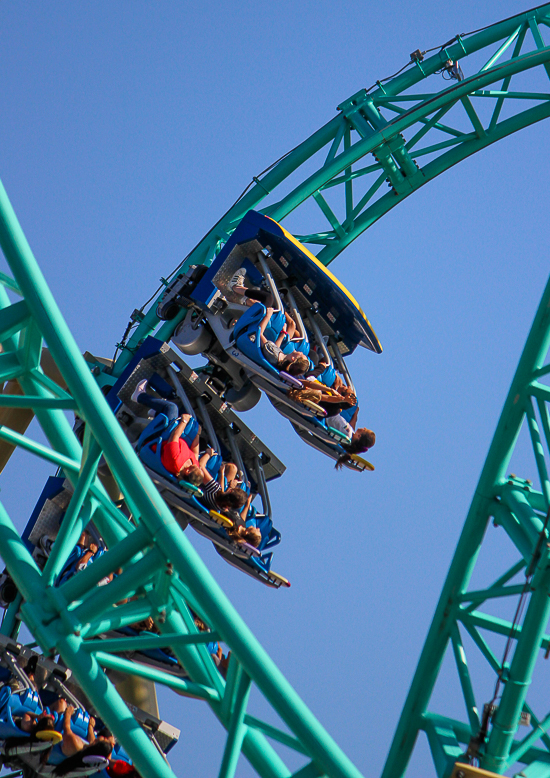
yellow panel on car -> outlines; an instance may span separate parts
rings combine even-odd
[[[218,523],[227,528],[233,527],[233,522],[226,516],[214,510],[210,510],[209,513],[210,517],[214,519]]]
[[[321,416],[326,416],[326,413],[324,409],[313,401],[308,399],[300,400],[300,401],[304,406],[314,411]]]
[[[277,582],[281,585],[285,587],[290,587],[290,583],[287,579],[280,575],[272,571],[270,571],[269,575],[273,580]]]
[[[358,465],[360,469],[365,470],[374,471],[376,467],[369,462],[358,455],[352,454],[351,459]]]
[[[42,730],[35,733],[34,737],[40,741],[49,742],[53,744],[59,743],[62,739],[62,734],[54,730]]]

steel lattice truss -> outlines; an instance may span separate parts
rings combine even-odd
[[[33,409],[49,444],[1,424],[0,438],[59,467],[73,485],[74,493],[53,551],[43,572],[35,566],[5,510],[0,506],[0,552],[23,597],[8,613],[2,630],[11,631],[17,607],[44,652],[58,652],[145,777],[168,776],[167,766],[135,721],[101,668],[111,668],[159,682],[184,695],[205,700],[228,731],[220,777],[232,776],[241,750],[262,777],[287,778],[292,774],[265,736],[304,755],[304,766],[294,777],[333,776],[359,778],[359,773],[328,736],[270,660],[210,576],[151,483],[102,396],[66,326],[36,264],[3,190],[0,194],[0,242],[14,278],[0,275],[0,382],[16,381],[21,394],[0,395],[0,409]],[[419,731],[426,731],[439,776],[443,778],[481,728],[480,706],[466,659],[466,635],[504,686],[486,741],[472,750],[485,768],[501,773],[518,760],[528,764],[523,774],[532,778],[550,777],[550,715],[536,717],[527,705],[526,694],[536,659],[550,644],[545,631],[550,611],[550,560],[543,525],[550,502],[550,484],[544,444],[550,441],[546,355],[550,341],[548,286],[513,383],[410,692],[383,777],[396,778],[404,773]],[[259,178],[187,257],[185,265],[209,263],[247,210],[259,207],[279,221],[298,209],[313,226],[301,239],[320,248],[318,256],[326,265],[383,214],[436,175],[497,140],[550,115],[550,49],[543,40],[550,22],[550,3],[470,35],[456,36],[431,57],[416,53],[405,72],[341,103],[338,115]],[[519,558],[514,567],[498,572],[491,587],[470,592],[468,586],[490,517],[505,529]],[[446,718],[427,710],[447,648],[454,656],[465,703],[465,721]],[[88,521],[93,518],[109,549],[97,562],[58,588],[51,585]],[[118,656],[121,650],[169,646],[190,675],[186,680],[136,665]],[[528,426],[539,475],[540,492],[521,479],[507,477],[507,467],[524,418]],[[188,608],[198,611],[233,652],[226,684],[219,674],[204,644],[214,636],[198,634]],[[139,324],[114,369],[119,374],[144,336],[157,329],[157,337],[168,340],[178,319],[159,325],[155,305],[134,320]],[[103,631],[151,616],[162,635],[109,641],[96,639]],[[490,614],[491,602],[516,599],[523,591],[526,572],[528,604],[524,620],[514,623]],[[278,729],[246,713],[251,684],[255,684],[283,722]],[[97,475],[98,464],[105,459],[132,518],[110,497]],[[512,658],[504,664],[485,633],[512,636]],[[66,419],[65,411],[74,410],[87,424],[82,447]],[[523,740],[514,740],[521,712],[531,713],[531,730]],[[44,342],[61,375],[56,381],[45,368]],[[441,86],[441,75],[458,75],[457,61],[467,77]],[[98,590],[97,582],[120,567],[123,573]]]
[[[60,468],[75,489],[44,571],[38,569],[4,508],[0,503],[0,554],[21,595],[6,614],[1,631],[11,634],[19,607],[22,618],[45,653],[59,654],[98,712],[131,757],[143,778],[166,778],[173,774],[104,673],[103,667],[163,684],[184,696],[206,701],[228,732],[219,776],[233,776],[241,750],[260,776],[275,778],[331,776],[338,778],[361,778],[359,773],[305,706],[227,600],[194,550],[152,483],[106,402],[77,347],[40,272],[3,189],[0,184],[0,243],[14,278],[0,277],[0,383],[18,381],[20,395],[0,394],[0,409],[33,409],[49,445],[2,424],[0,438]],[[58,587],[52,585],[89,521],[93,520],[109,549],[96,563]],[[190,676],[184,679],[118,656],[120,652],[169,647]],[[277,728],[247,713],[247,702],[254,683],[282,720]],[[162,634],[100,641],[98,635],[152,617]],[[221,676],[205,645],[213,639],[223,640],[232,651],[226,682]],[[96,472],[104,457],[128,510],[124,511],[109,496]],[[289,769],[265,736],[303,755],[304,766],[297,773]],[[64,414],[66,410],[74,410],[86,423],[82,447]],[[58,368],[63,386],[48,377],[40,365],[44,360],[43,342]],[[215,632],[198,632],[189,608],[200,614]],[[109,584],[98,587],[97,583],[115,571],[121,571]],[[24,298],[11,303],[7,289]]]
[[[370,90],[363,89],[342,103],[335,117],[259,177],[189,254],[181,267],[210,263],[248,210],[254,208],[279,221],[295,212],[303,234],[295,235],[314,250],[319,260],[328,265],[353,241],[382,216],[429,181],[471,155],[517,131],[550,116],[550,47],[544,39],[550,40],[550,3],[473,33],[455,37],[429,58],[416,51],[404,72]],[[159,326],[154,303],[129,342],[130,348]],[[446,62],[458,64],[467,76],[459,81],[451,78]],[[180,319],[162,325],[157,336],[167,340]],[[311,223],[312,230],[304,235],[304,226]]]
[[[420,729],[427,734],[438,776],[448,776],[455,761],[464,755],[469,744],[471,755],[479,760],[481,767],[500,774],[518,762],[529,765],[520,773],[527,778],[550,776],[550,711],[538,716],[526,700],[537,660],[542,660],[550,645],[550,635],[546,633],[550,616],[550,549],[547,519],[550,509],[549,451],[550,447],[550,387],[545,382],[550,374],[550,281],[545,291],[505,404],[422,654],[383,775],[387,778],[403,775]],[[492,560],[498,572],[492,584],[482,589],[469,589],[469,583],[491,519],[506,532],[519,561],[514,566],[498,570],[498,557]],[[452,719],[429,711],[430,702],[445,653],[451,650],[464,701],[466,721]],[[468,657],[479,664],[479,656],[485,661],[484,675],[500,679],[500,691],[486,737],[479,737],[483,718],[483,703],[491,703],[475,687],[468,665]],[[540,492],[527,480],[506,474],[523,425],[528,428],[530,445],[540,485]],[[520,618],[504,619],[491,614],[495,601],[507,603],[509,612]],[[494,636],[508,637],[511,645],[509,653],[494,651]],[[530,724],[527,734],[515,740],[522,715]],[[521,596],[525,599],[525,614],[521,617],[516,607]],[[471,654],[465,650],[465,635],[470,637]]]

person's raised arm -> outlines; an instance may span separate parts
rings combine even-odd
[[[240,514],[246,521],[251,504],[255,496],[250,492],[247,498],[247,500],[240,512]],[[248,487],[250,490],[250,482],[248,482]]]
[[[179,440],[185,429],[188,423],[191,418],[190,414],[183,414],[180,418],[179,423],[171,434],[168,440],[169,443]]]
[[[264,332],[273,314],[273,308],[267,308],[267,312],[260,324],[260,341],[262,346],[267,342],[267,338],[264,337]]]
[[[215,453],[214,449],[210,445],[199,459],[199,465],[201,468],[205,468],[207,464],[210,459]]]
[[[199,467],[201,468],[203,479],[203,485],[207,484],[214,480],[211,474],[208,470],[206,466],[211,457],[215,454],[214,448],[209,447],[200,459],[199,462]]]

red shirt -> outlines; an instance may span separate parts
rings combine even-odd
[[[173,475],[177,475],[184,465],[187,460],[191,458],[191,464],[198,467],[199,464],[197,458],[184,440],[180,438],[179,440],[172,442],[167,442],[162,444],[161,453],[161,461],[164,467]]]

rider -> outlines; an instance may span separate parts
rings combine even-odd
[[[168,439],[161,444],[161,462],[166,470],[177,477],[197,486],[202,483],[202,472],[198,462],[199,448],[199,436],[198,432],[190,446],[181,438],[191,417],[188,413],[180,416],[178,406],[173,402],[160,398],[154,397],[146,393],[147,378],[138,383],[131,399],[154,410],[155,416],[161,413],[167,416],[169,422],[179,419],[179,423],[173,431]]]

